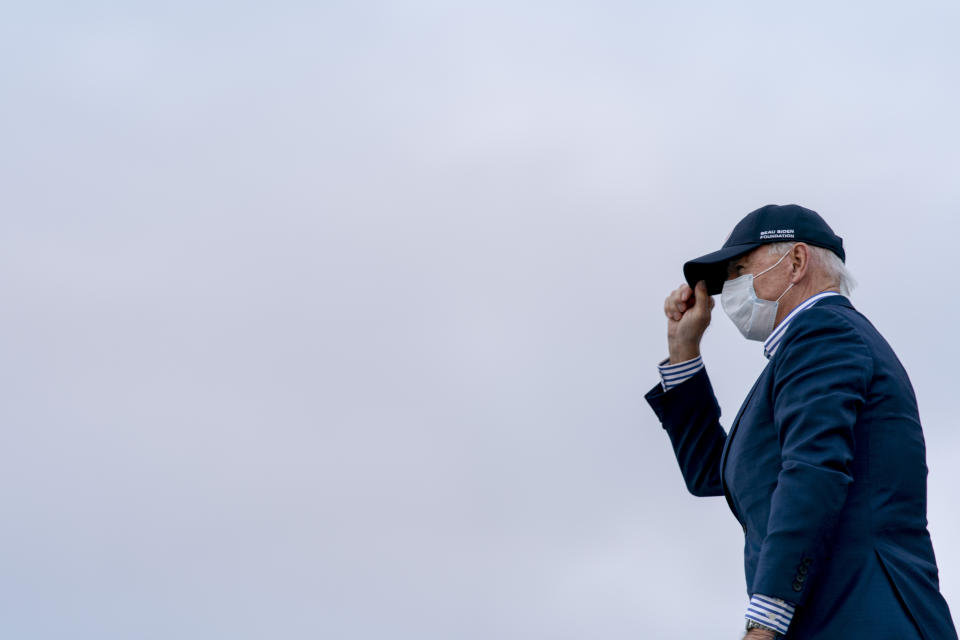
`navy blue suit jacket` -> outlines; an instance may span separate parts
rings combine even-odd
[[[887,342],[846,297],[832,295],[794,317],[777,350],[754,385],[727,434],[719,424],[720,410],[705,369],[665,394],[659,383],[646,397],[669,436],[689,492],[699,496],[724,496],[745,532],[744,563],[748,593],[778,597],[798,605],[786,639],[957,640],[947,604],[939,592],[938,572],[927,526],[925,447],[915,396],[907,374]]]

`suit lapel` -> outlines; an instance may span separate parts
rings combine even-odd
[[[722,450],[720,465],[721,486],[731,510],[738,519],[740,518],[725,480],[725,466],[733,438],[738,428],[743,415],[761,382],[770,371],[771,359],[758,377],[741,407],[729,431]],[[854,308],[849,299],[841,295],[826,297],[816,301],[815,305],[841,305]]]

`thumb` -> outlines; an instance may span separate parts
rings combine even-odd
[[[694,290],[695,298],[695,308],[699,311],[709,313],[709,308],[710,296],[708,295],[707,288],[705,281],[702,280],[697,282]]]

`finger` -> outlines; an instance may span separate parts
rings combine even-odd
[[[691,307],[693,301],[691,298],[692,291],[689,286],[683,285],[675,291],[677,295],[676,300],[676,307],[678,311],[682,312]]]
[[[679,293],[675,289],[665,300],[665,304],[664,309],[668,316],[673,317],[673,314],[678,311],[679,297]]]
[[[696,283],[695,296],[695,306],[700,310],[704,310],[709,308],[709,304],[710,296],[708,295],[705,281],[702,280]]]
[[[664,312],[666,316],[669,320],[680,320],[680,315],[676,309],[676,304],[674,300],[674,294],[672,294],[666,298],[664,302]]]

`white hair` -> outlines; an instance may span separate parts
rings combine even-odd
[[[812,259],[835,284],[842,295],[849,297],[852,290],[856,286],[856,282],[842,260],[834,253],[828,249],[812,245],[808,245]],[[768,250],[770,254],[781,256],[787,253],[795,244],[791,242],[780,242],[768,245]]]

